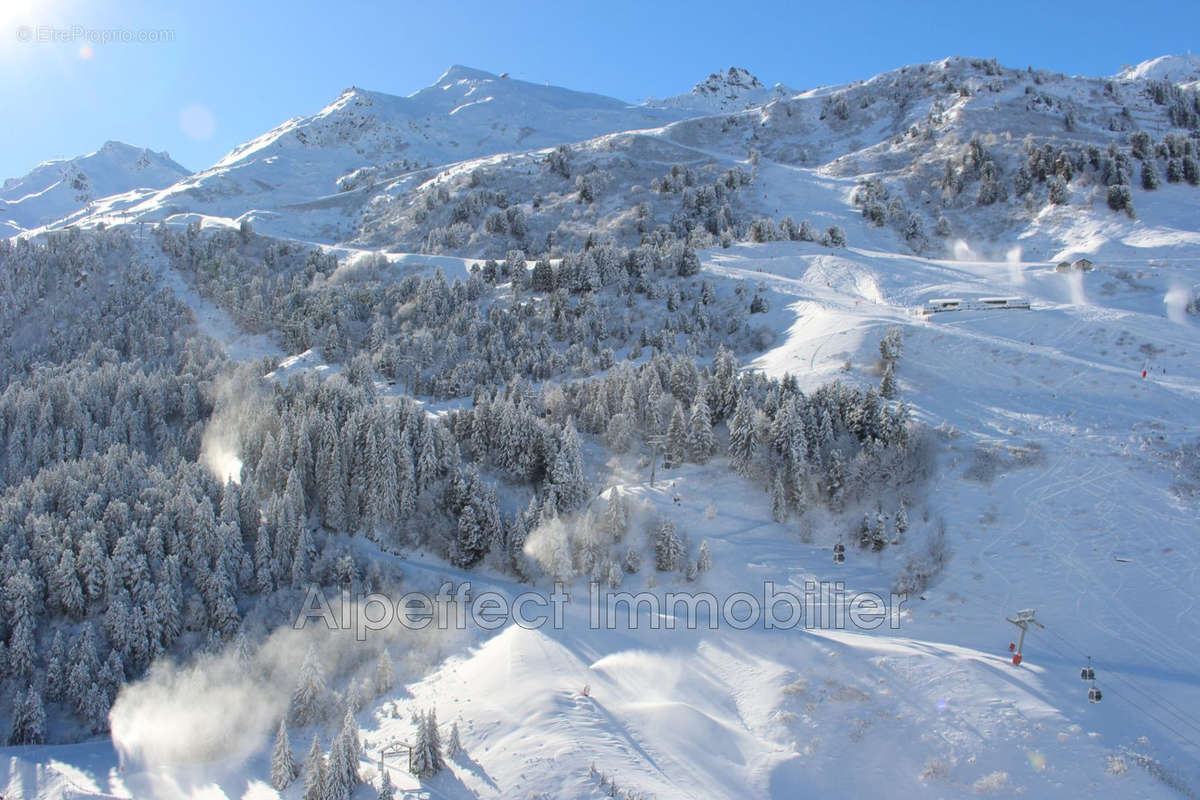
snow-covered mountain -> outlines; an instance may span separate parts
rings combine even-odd
[[[690,94],[633,107],[606,97],[522,82],[454,66],[432,86],[402,98],[352,88],[315,116],[294,119],[237,148],[212,167],[160,191],[111,197],[62,222],[87,224],[120,218],[153,221],[191,214],[237,221],[245,216],[265,232],[329,244],[343,242],[417,251],[450,233],[448,253],[501,256],[514,245],[538,252],[530,243],[559,235],[563,245],[605,231],[628,243],[657,226],[672,224],[678,199],[650,189],[666,172],[684,166],[716,171],[753,167],[759,159],[798,170],[797,179],[878,180],[888,191],[873,213],[917,248],[930,253],[945,245],[945,231],[970,239],[1013,235],[1045,206],[1046,176],[1028,149],[1035,146],[1078,158],[1093,149],[1118,148],[1128,171],[1131,136],[1139,132],[1158,142],[1169,133],[1183,134],[1198,117],[1189,88],[1170,98],[1158,78],[1191,57],[1168,57],[1144,64],[1119,81],[1003,67],[993,60],[953,58],[891,70],[868,80],[799,92],[782,86],[769,89],[743,69],[714,73]],[[730,205],[743,224],[757,216],[804,218],[805,208],[781,206],[755,192],[742,192]],[[525,240],[485,224],[490,211],[506,212],[513,202],[525,219]],[[1095,202],[1097,180],[1072,168],[1069,190],[1078,200]],[[985,160],[997,195],[977,203]],[[556,167],[548,159],[549,147],[567,146]],[[578,203],[578,182],[587,181],[589,202]],[[1142,176],[1132,175],[1133,209]],[[1154,167],[1168,179],[1168,160]]]
[[[421,168],[504,152],[528,150],[587,139],[612,132],[656,127],[694,113],[683,110],[630,105],[614,98],[513,79],[462,66],[452,66],[430,86],[403,97],[351,87],[315,115],[295,118],[232,150],[214,165],[152,196],[122,199],[107,210],[126,209],[149,220],[185,211],[234,218],[251,211],[270,214],[283,211],[319,219],[326,212],[354,213],[377,182],[420,173]],[[313,238],[339,238],[344,229],[316,221]],[[292,226],[289,233],[303,233]]]
[[[174,161],[164,152],[159,153],[110,140],[95,152],[79,157],[44,162],[23,177],[6,179],[0,192],[0,233],[12,233],[50,223],[86,207],[95,200],[137,189],[161,189],[191,174],[188,170]]]
[[[146,573],[126,530],[155,548],[187,548],[192,523],[218,556],[194,559],[208,587],[256,588],[188,601],[187,637],[250,608],[241,630],[260,637],[121,688],[111,740],[7,749],[0,790],[26,797],[299,798],[305,777],[276,792],[271,737],[294,697],[302,649],[260,630],[274,570],[281,593],[298,573],[278,567],[280,530],[302,530],[294,548],[341,581],[434,592],[446,579],[507,598],[547,589],[560,566],[574,599],[562,624],[383,638],[397,662],[396,685],[382,689],[376,662],[333,635],[325,645],[328,718],[287,717],[297,760],[313,737],[335,746],[349,698],[363,777],[376,784],[380,768],[409,796],[436,798],[790,798],[808,796],[1194,796],[1200,781],[1200,685],[1195,676],[1200,451],[1194,410],[1200,398],[1200,102],[1188,83],[1193,57],[1161,57],[1111,77],[1070,76],[961,57],[907,66],[861,81],[806,90],[769,89],[743,69],[713,74],[688,95],[636,105],[454,67],[432,86],[404,98],[351,89],[316,115],[291,120],[166,189],[112,195],[56,224],[111,225],[92,247],[85,233],[41,237],[88,260],[73,272],[34,270],[51,297],[0,281],[19,301],[8,352],[46,355],[38,306],[106,287],[93,301],[121,308],[119,269],[136,261],[155,301],[119,320],[115,341],[140,358],[166,358],[180,331],[163,321],[142,343],[145,319],[178,321],[182,304],[255,392],[236,400],[202,367],[204,347],[169,360],[168,425],[157,431],[158,394],[115,391],[130,408],[97,433],[104,406],[81,408],[60,382],[44,412],[33,389],[4,391],[26,424],[10,426],[4,453],[49,462],[73,444],[54,424],[81,415],[88,443],[176,440],[227,465],[256,460],[246,488],[149,513],[176,493],[152,489],[87,526],[95,498],[56,516],[40,498],[72,474],[5,496],[47,510],[14,518],[40,563],[55,565],[52,592],[88,573],[98,606],[107,580],[90,543],[120,538],[124,574]],[[896,628],[691,626],[664,629],[679,611],[636,613],[632,624],[597,626],[584,599],[595,574],[629,592],[753,593],[842,584],[851,594],[909,588]],[[783,409],[853,387],[881,387],[886,376],[916,421],[920,469],[906,475],[902,463],[847,507],[829,501],[840,484],[869,471],[885,435],[842,462],[832,457],[855,435],[814,414],[786,427]],[[555,437],[521,433],[525,403],[547,421],[577,424],[590,496],[576,517],[542,516],[509,454]],[[712,395],[725,409],[715,456],[663,466],[645,440],[623,443],[616,417],[687,434],[719,369],[713,342],[740,347],[742,386]],[[336,527],[349,496],[405,497],[387,484],[435,470],[440,457],[463,467],[411,505],[423,511],[479,491],[485,502],[397,532],[371,507],[367,534]],[[440,525],[464,537],[499,518],[534,580],[499,556],[462,569],[419,537]],[[430,708],[466,747],[438,776],[416,778],[397,756]],[[658,520],[711,555],[711,568],[657,569]],[[628,501],[622,566],[598,572],[598,543],[616,495]],[[1010,614],[1037,609],[1020,667],[1012,665]],[[735,418],[769,470],[733,469]],[[86,539],[78,561],[48,557],[60,529]],[[278,419],[279,410],[332,374],[314,405]],[[91,611],[104,638],[119,639],[124,616]],[[267,414],[239,454],[236,418]],[[781,477],[797,462],[811,465],[815,481],[790,487]],[[970,300],[960,312],[921,313],[936,297]],[[666,255],[694,251],[694,272],[663,268]],[[1089,702],[1084,665],[1095,664],[1104,702]],[[165,221],[162,230],[122,239],[134,220]],[[877,547],[859,545],[873,523],[895,534]],[[407,460],[364,479],[395,445]],[[1014,308],[988,308],[985,297],[1023,298]],[[686,353],[692,372],[653,359]],[[643,373],[597,392],[587,382]],[[196,739],[236,744],[200,755]],[[264,503],[223,502],[253,488]],[[353,800],[375,797],[374,785],[353,787]],[[829,438],[793,449],[825,427]],[[191,460],[172,481],[186,488]],[[7,593],[38,592],[15,579]],[[73,325],[99,317],[85,305]],[[49,713],[71,717],[61,697]]]
[[[1182,55],[1166,55],[1147,60],[1118,72],[1116,77],[1123,80],[1168,80],[1185,88],[1200,88],[1200,56],[1189,53]]]
[[[733,111],[741,111],[754,106],[764,105],[771,100],[793,95],[799,92],[779,84],[767,89],[751,72],[739,67],[730,67],[727,71],[711,73],[706,79],[697,83],[690,93],[657,100],[652,98],[646,102],[647,105],[684,109],[709,113],[719,113]]]

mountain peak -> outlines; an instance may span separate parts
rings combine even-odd
[[[650,99],[646,105],[679,108],[708,113],[738,111],[754,106],[764,104],[778,98],[795,94],[794,90],[779,84],[769,89],[755,76],[744,68],[732,66],[724,71],[714,72],[694,86],[690,93],[660,100]]]
[[[763,85],[758,78],[743,68],[731,66],[726,72],[715,72],[711,74],[703,81],[696,84],[692,91],[693,95],[713,95],[722,94],[726,96],[738,95],[751,90],[762,89]]]
[[[1146,60],[1136,65],[1127,67],[1117,74],[1117,78],[1129,80],[1145,79],[1156,80],[1166,79],[1183,86],[1190,87],[1200,87],[1200,55],[1188,54],[1168,54]]]
[[[442,86],[460,81],[474,81],[497,80],[498,76],[492,73],[463,65],[456,64],[449,67],[436,81],[435,85]]]
[[[168,186],[189,175],[189,171],[174,161],[164,152],[160,152],[110,139],[94,152],[76,157],[44,162],[22,177],[6,179],[0,191],[0,215],[10,220],[9,228],[26,229],[58,220],[83,207],[93,200],[138,189],[158,189]]]

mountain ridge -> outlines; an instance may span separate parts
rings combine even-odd
[[[189,170],[171,159],[166,151],[158,152],[110,139],[95,151],[80,156],[43,161],[23,176],[6,179],[0,189],[0,229],[7,225],[14,233],[62,218],[97,199],[142,188],[163,188],[190,174]]]

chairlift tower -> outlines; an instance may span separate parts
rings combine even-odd
[[[1033,625],[1040,629],[1045,627],[1035,619],[1036,609],[1026,609],[1018,612],[1015,617],[1006,617],[1007,621],[1017,626],[1020,630],[1016,644],[1010,643],[1009,650],[1013,653],[1012,660],[1013,666],[1019,666],[1023,658],[1023,644],[1029,625]]]
[[[646,441],[651,447],[651,454],[649,484],[650,488],[654,486],[657,459],[659,451],[665,446],[666,438],[665,434],[655,434],[646,437]]]

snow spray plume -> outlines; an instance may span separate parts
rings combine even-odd
[[[954,259],[958,261],[978,261],[979,257],[971,248],[966,241],[959,239],[952,244]]]
[[[1022,285],[1025,281],[1025,277],[1021,265],[1021,260],[1022,250],[1020,246],[1014,246],[1006,252],[1005,259],[1010,271],[1010,278],[1014,285]]]
[[[535,562],[546,573],[556,578],[565,580],[571,577],[573,571],[569,531],[566,523],[558,516],[543,521],[528,534],[523,550],[524,554]]]
[[[241,433],[246,429],[254,408],[259,405],[258,391],[252,378],[243,371],[222,378],[217,385],[215,408],[202,436],[200,456],[201,463],[223,483],[230,480],[240,484],[243,460],[240,456]]]
[[[1164,302],[1168,319],[1177,324],[1187,324],[1187,306],[1189,302],[1189,293],[1186,287],[1179,284],[1172,284],[1164,296]]]
[[[285,708],[288,696],[282,687],[266,685],[259,670],[249,669],[234,652],[227,651],[221,655],[205,656],[187,666],[178,666],[166,661],[157,662],[143,680],[122,687],[110,713],[111,736],[123,763],[132,762],[148,766],[209,761],[247,755],[260,746],[270,727],[277,723]]]
[[[1082,271],[1072,270],[1067,276],[1072,305],[1087,305],[1088,301],[1084,289]]]

